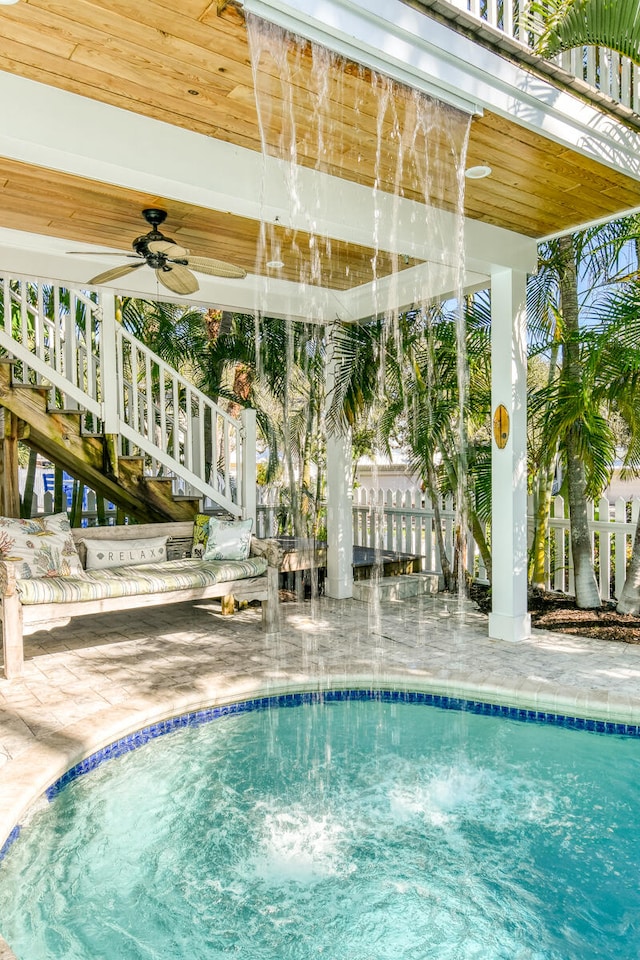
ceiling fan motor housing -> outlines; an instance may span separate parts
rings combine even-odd
[[[142,211],[143,216],[151,226],[155,228],[164,222],[167,217],[167,211],[157,208],[147,208]]]
[[[156,228],[164,222],[167,216],[167,212],[158,208],[147,208],[142,211],[142,215],[152,227],[151,231],[144,235],[138,237],[133,241],[132,247],[136,253],[145,258],[148,265],[154,269],[165,269],[169,258],[168,252],[153,251],[149,249],[149,243],[160,241],[177,245],[173,239],[163,234]]]

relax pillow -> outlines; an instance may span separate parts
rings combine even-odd
[[[204,555],[207,543],[210,516],[205,514],[197,514],[194,519],[193,537],[191,553],[191,557],[197,559],[202,559]]]
[[[47,517],[30,519],[5,518],[0,516],[0,560],[13,562],[18,579],[27,579],[47,577],[83,577],[83,569],[71,531],[70,524],[66,512]]]
[[[105,569],[118,566],[128,566],[148,563],[165,562],[167,558],[167,552],[166,548],[168,536],[151,538],[114,540],[108,539],[83,539],[86,550],[86,570],[92,570]]]
[[[203,560],[244,560],[249,557],[251,538],[252,518],[242,521],[222,521],[212,516],[209,521],[208,538]]]

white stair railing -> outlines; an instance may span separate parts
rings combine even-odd
[[[235,516],[255,516],[255,410],[244,410],[240,419],[235,419],[116,322],[113,297],[107,293],[103,297],[53,282],[23,277],[4,276],[1,280],[3,323],[0,332],[0,351],[18,361],[13,377],[23,383],[52,385],[50,407],[84,410],[90,432],[116,435],[120,454],[143,457],[145,475],[171,478],[175,493],[210,500]]]

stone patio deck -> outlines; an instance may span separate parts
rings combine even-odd
[[[162,607],[78,619],[67,626],[27,637],[25,678],[17,681],[0,680],[0,847],[29,805],[61,774],[80,759],[116,739],[154,721],[202,707],[270,693],[349,686],[382,686],[429,691],[571,715],[640,723],[640,647],[537,632],[530,640],[514,645],[487,639],[487,619],[468,603],[461,606],[438,595],[373,606],[355,601],[320,600],[281,605],[282,629],[278,637],[266,639],[260,629],[260,611],[251,607],[230,618],[222,617],[215,601]]]

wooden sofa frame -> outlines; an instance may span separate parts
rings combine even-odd
[[[24,636],[40,629],[48,630],[68,623],[72,617],[197,600],[220,599],[223,613],[232,613],[235,601],[259,600],[262,605],[262,627],[268,635],[278,630],[278,578],[282,555],[280,545],[274,540],[259,540],[253,536],[250,556],[264,556],[268,563],[268,570],[260,576],[225,582],[208,586],[140,595],[95,600],[23,605],[20,600],[12,565],[0,562],[0,616],[2,632],[5,677],[10,680],[23,674],[24,652]],[[134,539],[155,536],[168,536],[167,559],[176,559],[190,555],[193,530],[193,521],[177,522],[83,528],[73,528],[72,534],[76,542],[85,539]]]

